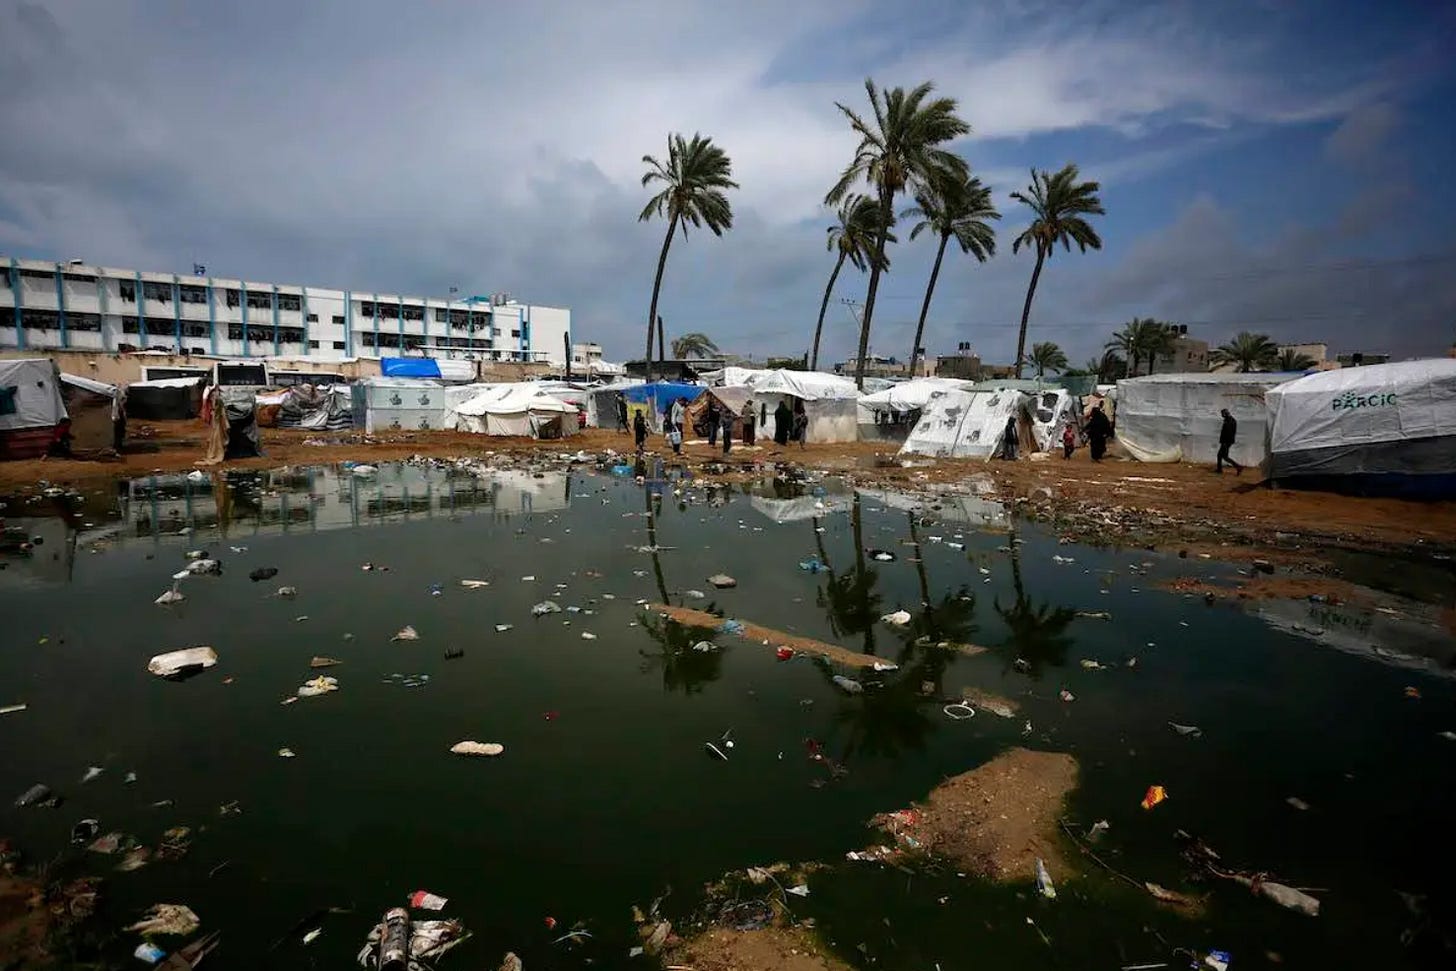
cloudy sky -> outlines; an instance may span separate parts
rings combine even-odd
[[[1240,0],[1160,3],[1030,0],[890,4],[841,0],[638,3],[108,0],[0,0],[0,253],[186,273],[198,261],[218,275],[427,295],[507,291],[528,302],[571,307],[577,339],[599,339],[611,359],[639,355],[662,224],[640,224],[642,154],[662,154],[668,131],[709,134],[733,157],[735,228],[721,239],[702,233],[673,245],[661,304],[669,335],[699,330],[741,354],[803,353],[831,266],[822,199],[856,144],[833,102],[863,106],[866,75],[889,87],[929,80],[958,102],[974,133],[956,146],[994,189],[1003,214],[998,253],[987,265],[948,255],[923,342],[935,354],[967,339],[989,360],[1010,360],[1031,260],[1008,245],[1026,216],[1007,195],[1028,182],[1028,169],[1076,162],[1103,187],[1102,252],[1056,255],[1042,276],[1030,338],[1055,340],[1080,362],[1133,314],[1179,321],[1215,343],[1248,328],[1285,340],[1325,340],[1336,350],[1442,353],[1456,338],[1456,197],[1450,190],[1456,153],[1456,6],[1434,0]],[[874,351],[906,355],[935,247],[924,237],[896,247],[875,316]],[[825,326],[829,355],[848,353],[855,337],[847,307],[834,303]],[[848,273],[835,296],[864,298],[864,277]]]

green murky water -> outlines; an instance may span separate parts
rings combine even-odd
[[[675,480],[647,485],[595,471],[471,474],[388,465],[369,478],[334,469],[134,481],[62,519],[12,501],[9,522],[47,540],[0,571],[0,705],[25,702],[29,710],[0,717],[0,829],[33,859],[107,876],[98,927],[115,929],[152,902],[187,902],[225,942],[207,968],[347,967],[378,915],[419,888],[442,894],[473,934],[441,967],[492,968],[511,949],[531,968],[632,967],[630,908],[671,891],[668,913],[689,911],[702,884],[729,870],[780,860],[830,860],[797,907],[852,964],[887,968],[1112,967],[1169,960],[1174,948],[1232,950],[1238,967],[1443,967],[1439,931],[1452,925],[1450,824],[1456,799],[1456,707],[1449,637],[1426,616],[1365,616],[1302,603],[1262,617],[1156,590],[1171,576],[1229,574],[1213,563],[1067,545],[971,497],[920,505],[906,497],[776,483],[713,490]],[[1111,824],[1098,853],[1136,877],[1190,890],[1172,833],[1196,832],[1234,865],[1321,890],[1322,916],[1302,918],[1219,883],[1201,920],[1185,921],[1101,874],[1066,885],[1055,903],[1014,888],[843,861],[844,852],[876,842],[863,823],[1016,744],[1073,752],[1083,769],[1068,817]],[[829,667],[720,634],[715,653],[691,649],[710,633],[659,624],[635,604],[664,597],[878,654],[900,666],[857,697],[837,690]],[[69,847],[70,827],[84,816],[153,846],[168,826],[195,828],[187,858],[114,874],[117,859]],[[217,648],[219,666],[181,684],[148,675],[150,655],[203,643]],[[967,685],[1018,699],[1024,717],[949,720],[940,707]],[[224,575],[187,580],[180,606],[153,606],[194,547],[219,556]],[[339,657],[339,692],[280,706],[309,677],[312,655]],[[38,781],[66,797],[60,809],[13,809],[10,800]],[[982,657],[948,655],[915,644],[922,634],[991,646]],[[504,743],[503,759],[462,759],[447,749],[462,738]],[[315,922],[324,933],[306,948],[287,930],[327,906],[353,909]],[[115,966],[134,966],[135,935],[117,934],[105,951]],[[812,738],[849,770],[836,780],[806,756]],[[1153,813],[1137,805],[1153,782],[1171,794]],[[552,942],[580,921],[593,937],[575,946]],[[735,744],[726,763],[704,753],[727,733]],[[1425,895],[1426,931],[1400,894]],[[705,578],[721,571],[738,578],[736,589],[715,591]],[[878,621],[900,607],[914,616],[903,630]],[[530,606],[548,598],[568,609],[536,619]],[[1200,739],[1173,734],[1168,721],[1201,726]],[[277,566],[277,578],[254,584],[248,571]],[[1419,584],[1440,594],[1441,564]],[[813,555],[830,567],[816,574],[798,567]],[[489,579],[488,589],[463,590],[461,578]],[[406,624],[420,640],[389,641]]]

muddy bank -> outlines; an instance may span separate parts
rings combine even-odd
[[[735,618],[742,625],[741,636],[747,640],[757,642],[770,650],[786,647],[794,652],[823,657],[836,663],[851,667],[872,668],[877,664],[885,664],[884,659],[848,650],[839,646],[782,631]],[[651,603],[646,609],[685,625],[715,629],[724,623],[725,618],[691,608]]]
[[[809,930],[802,927],[772,926],[746,931],[715,926],[683,942],[664,957],[664,967],[702,971],[850,971],[851,966],[827,954]]]
[[[1257,575],[1228,583],[1216,582],[1194,577],[1179,577],[1158,586],[1171,592],[1198,596],[1210,600],[1264,600],[1289,599],[1367,607],[1376,603],[1376,595],[1374,591],[1340,579],[1330,577],[1288,576]]]

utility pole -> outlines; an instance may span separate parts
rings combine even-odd
[[[863,306],[861,301],[847,297],[841,297],[840,301],[846,308],[856,332],[863,328]]]

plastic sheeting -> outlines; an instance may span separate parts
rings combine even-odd
[[[1080,424],[1078,403],[1076,398],[1063,388],[1041,390],[1031,396],[1031,421],[1032,433],[1039,451],[1050,451],[1060,447],[1062,431],[1069,423],[1076,427]]]
[[[1362,480],[1346,484],[1383,491],[1449,494],[1456,491],[1456,360],[1434,359],[1340,369],[1312,374],[1271,389],[1267,395],[1270,416],[1271,478],[1326,477]]]
[[[875,411],[887,411],[906,412],[923,408],[935,394],[948,391],[969,390],[972,382],[954,379],[929,377],[916,379],[894,385],[887,389],[860,397],[858,401],[861,424],[873,424]]]
[[[731,412],[734,416],[731,426],[731,435],[736,442],[743,439],[743,421],[742,414],[744,407],[751,399],[751,393],[748,388],[730,386],[710,389],[687,407],[686,414],[686,423],[693,435],[702,436],[707,434],[707,419],[710,403],[714,404],[720,411],[725,409]],[[717,434],[721,432],[721,417],[718,422]]]
[[[756,396],[767,394],[789,395],[806,401],[858,399],[859,392],[853,380],[827,373],[777,369],[758,376],[746,383]]]
[[[533,437],[563,437],[577,433],[577,407],[563,401],[530,384],[505,384],[489,388],[454,407],[454,412],[458,417],[454,427],[459,430],[489,435]]]
[[[1009,418],[1017,417],[1020,441],[1029,441],[1030,436],[1025,407],[1027,396],[1015,389],[989,392],[953,391],[934,396],[924,408],[921,418],[901,448],[899,454],[989,459],[999,453]]]
[[[0,360],[0,431],[55,427],[67,414],[61,395],[59,371],[55,363],[47,358],[34,359]]]
[[[1168,373],[1118,381],[1116,392],[1116,440],[1138,461],[1214,463],[1218,451],[1222,409],[1228,409],[1238,423],[1237,441],[1230,453],[1242,465],[1261,466],[1268,457],[1268,411],[1264,397],[1268,390],[1299,376],[1293,374],[1273,373]]]
[[[432,358],[416,358],[380,357],[381,375],[386,377],[438,379],[451,382],[467,382],[474,381],[476,377],[476,366],[474,362]]]

